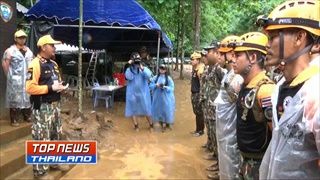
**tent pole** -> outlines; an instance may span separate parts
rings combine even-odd
[[[149,30],[151,29],[140,27],[126,27],[110,26],[104,26],[88,25],[82,25],[83,28],[92,28],[107,29],[121,29],[136,30]],[[59,24],[54,24],[55,27],[78,27],[81,25],[75,25]]]
[[[78,83],[79,89],[78,96],[79,100],[78,105],[78,111],[82,114],[82,80],[82,41],[83,17],[83,0],[79,0],[79,43],[78,60]]]
[[[158,73],[158,72],[159,68],[158,70],[159,66],[159,59],[160,49],[160,45],[161,31],[158,31],[158,38],[157,53],[157,62],[156,69],[156,73]]]

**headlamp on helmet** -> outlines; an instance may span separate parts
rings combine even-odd
[[[201,49],[203,50],[199,53],[203,56],[206,56],[208,53],[208,51],[204,49]]]
[[[268,37],[264,34],[259,32],[250,32],[241,36],[241,41],[237,42],[235,47],[234,51],[241,51],[256,50],[261,52],[264,54],[266,54],[266,46],[268,41]]]
[[[235,43],[239,41],[240,39],[240,37],[234,35],[230,35],[226,37],[220,42],[219,52],[220,52],[224,53],[229,52],[233,50],[235,46]]]
[[[220,46],[220,42],[216,40],[212,40],[212,41],[209,46],[204,47],[205,50],[216,49],[218,49]]]
[[[319,10],[320,4],[318,0],[288,0],[278,6],[270,13],[268,17],[263,15],[258,17],[256,23],[258,26],[263,27],[266,31],[279,29],[294,28],[298,28],[303,29],[307,31],[316,36],[320,36],[320,12]]]

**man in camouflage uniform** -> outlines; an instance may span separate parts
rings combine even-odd
[[[206,58],[207,52],[207,51],[203,49],[201,52],[202,60],[205,66],[204,69],[204,71],[201,77],[200,86],[200,101],[202,105],[200,106],[204,107],[204,103],[205,99],[204,100],[204,95],[206,88],[207,84],[206,83],[206,77],[211,70],[212,70],[212,66],[209,66],[207,56]],[[205,127],[207,130],[207,142],[203,145],[201,147],[206,149],[206,152],[211,152],[213,151],[212,146],[212,142],[210,132],[212,131],[208,131],[209,127],[209,122],[204,118]]]
[[[205,159],[210,160],[214,160],[213,164],[206,169],[209,171],[215,171],[215,173],[218,169],[218,153],[217,146],[216,131],[215,112],[214,101],[216,98],[221,85],[221,81],[224,75],[226,70],[220,67],[224,67],[224,62],[219,62],[220,54],[218,50],[219,44],[217,41],[213,40],[210,46],[203,48],[208,52],[206,56],[208,60],[209,67],[207,76],[206,77],[206,88],[204,94],[204,114],[206,121],[208,121],[209,126],[208,130],[211,137],[213,153],[208,155]],[[218,178],[217,175],[214,179]]]
[[[60,115],[60,92],[66,89],[66,86],[62,85],[61,78],[57,63],[53,61],[55,54],[55,49],[54,44],[58,44],[62,42],[56,41],[49,35],[45,35],[38,40],[37,45],[39,49],[39,53],[36,58],[34,58],[29,66],[28,71],[26,86],[26,90],[31,96],[31,101],[33,109],[33,115],[32,136],[34,140],[41,140],[45,141],[56,140],[61,140],[62,127]],[[34,175],[35,177],[44,178],[52,178],[47,173],[49,169],[49,165],[43,164],[38,164],[33,166]],[[64,166],[51,166],[51,168],[58,168],[63,171],[68,170],[68,167]]]
[[[2,65],[4,72],[7,77],[6,102],[7,108],[10,108],[10,117],[12,126],[19,126],[18,119],[20,109],[26,122],[31,122],[31,108],[30,99],[29,95],[25,92],[25,87],[27,71],[28,66],[31,61],[33,57],[33,54],[29,48],[25,46],[27,34],[22,30],[18,30],[14,35],[15,44],[11,46],[5,51],[3,56]]]

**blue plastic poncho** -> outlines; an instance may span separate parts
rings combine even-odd
[[[145,66],[143,71],[139,70],[136,65],[134,65],[129,68],[128,67],[125,73],[125,76],[127,80],[126,99],[125,117],[138,116],[151,116],[151,101],[150,90],[148,84],[150,78],[152,74],[152,72],[146,67]]]
[[[167,75],[167,85],[166,82],[166,76],[162,73],[157,79],[157,76],[154,77],[151,82],[150,87],[151,88],[153,93],[152,110],[152,117],[153,121],[157,122],[159,121],[164,122],[168,124],[173,124],[174,122],[175,101],[174,92],[174,83],[171,77]],[[160,88],[155,85],[158,84],[164,84],[163,88]]]

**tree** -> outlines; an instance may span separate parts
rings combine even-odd
[[[200,48],[200,35],[201,19],[201,0],[193,0],[193,9],[194,25],[193,23],[194,31],[194,36],[193,47],[193,51],[201,49]]]

